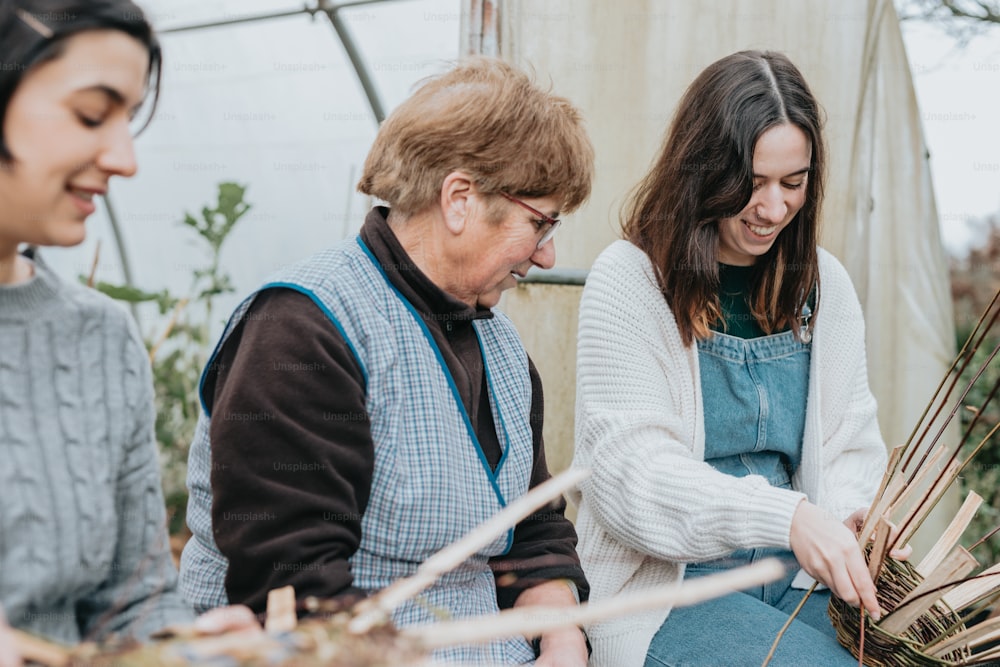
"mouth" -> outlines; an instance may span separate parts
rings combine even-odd
[[[773,238],[777,231],[778,226],[765,226],[752,224],[744,220],[743,223],[753,236],[760,239],[768,239]]]
[[[94,202],[94,196],[105,194],[106,190],[101,188],[77,186],[68,183],[66,190],[75,206],[84,219],[96,211],[96,206]]]
[[[98,188],[90,188],[67,185],[66,189],[70,194],[87,202],[92,202],[95,196],[101,195],[105,194],[105,190]]]

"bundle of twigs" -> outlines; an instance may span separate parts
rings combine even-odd
[[[832,595],[829,611],[839,640],[863,664],[872,667],[920,667],[995,664],[1000,658],[1000,617],[991,618],[974,625],[970,622],[987,614],[1000,595],[1000,563],[984,569],[971,552],[994,533],[984,536],[968,550],[957,544],[983,500],[971,491],[951,523],[920,563],[900,562],[888,555],[892,549],[906,544],[962,472],[997,432],[1000,424],[993,425],[979,442],[969,441],[974,429],[1000,389],[1000,378],[995,382],[979,405],[965,405],[970,393],[1000,352],[999,343],[980,367],[969,369],[970,363],[1000,317],[1000,291],[991,302],[927,406],[907,442],[893,450],[881,486],[859,535],[884,613],[879,623]],[[961,409],[971,410],[974,416],[957,443],[949,443],[942,437]],[[972,380],[960,387],[960,379],[968,368],[973,374]]]
[[[584,479],[588,472],[574,469],[555,477],[509,505],[497,515],[422,564],[415,576],[400,581],[349,609],[339,609],[336,603],[306,599],[306,610],[321,615],[298,621],[294,591],[289,587],[270,592],[264,632],[231,633],[219,636],[200,636],[189,628],[175,629],[144,645],[87,644],[68,650],[18,632],[18,644],[23,656],[46,667],[131,667],[207,665],[229,667],[431,667],[433,650],[451,646],[480,643],[516,636],[536,637],[553,629],[579,626],[652,608],[690,605],[775,580],[782,575],[785,567],[773,559],[677,585],[648,590],[639,595],[606,600],[599,605],[564,608],[523,607],[476,619],[449,621],[398,630],[390,622],[392,610],[432,585],[442,574],[462,564],[471,555],[523,518]]]

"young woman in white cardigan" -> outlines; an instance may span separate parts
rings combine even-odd
[[[580,550],[595,600],[777,556],[788,562],[788,576],[775,583],[693,607],[646,613],[589,627],[596,667],[760,665],[778,632],[814,578],[876,618],[881,614],[855,533],[885,469],[886,455],[867,378],[862,312],[848,276],[837,260],[816,245],[826,163],[819,107],[798,69],[781,53],[747,51],[724,57],[701,73],[685,93],[654,166],[634,192],[623,216],[624,238],[605,249],[592,268],[581,302],[578,359],[575,465],[591,467],[594,475],[578,489]],[[781,641],[772,665],[849,665],[857,663],[838,643],[826,611],[830,592],[814,592]]]

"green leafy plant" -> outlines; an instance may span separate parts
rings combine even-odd
[[[215,297],[234,291],[230,276],[220,265],[221,250],[239,221],[252,207],[244,201],[246,187],[228,182],[219,184],[217,200],[213,207],[202,207],[199,218],[186,212],[182,224],[194,231],[207,246],[204,265],[191,270],[191,286],[185,296],[175,295],[166,289],[156,292],[145,291],[136,287],[99,282],[95,288],[115,299],[132,304],[148,303],[157,307],[161,316],[170,316],[161,333],[145,339],[152,366],[156,405],[156,437],[160,448],[164,495],[167,506],[170,534],[184,534],[187,497],[185,482],[188,450],[193,437],[200,410],[198,387],[200,376],[207,360],[210,331],[213,321],[213,301]]]
[[[984,220],[983,229],[985,233],[982,243],[970,249],[966,257],[952,262],[951,281],[959,349],[963,345],[978,319],[1000,287],[1000,217],[994,216]],[[1000,526],[1000,435],[996,435],[985,445],[962,475],[963,495],[969,491],[976,491],[984,500],[965,535],[969,537],[966,546]],[[958,387],[967,387],[977,372],[983,368],[983,374],[972,388],[964,403],[965,406],[981,406],[992,388],[1000,378],[1000,360],[994,358],[987,366],[987,360],[1000,341],[1000,330],[995,326],[980,345],[958,383]],[[985,408],[974,426],[965,446],[968,454],[1000,420],[1000,398],[995,397]],[[997,562],[1000,558],[1000,534],[996,534],[975,550],[975,555],[983,562]],[[960,412],[962,434],[968,430],[976,415],[974,409],[964,408]]]
[[[1000,525],[1000,441],[994,436],[976,456],[962,475],[963,495],[969,491],[974,491],[982,496],[984,500],[966,533],[970,542],[989,534]],[[989,355],[1000,342],[1000,336],[992,335],[984,339],[959,381],[958,387],[966,387],[977,372],[985,367],[983,374],[972,388],[964,402],[965,406],[979,406],[985,401],[990,390],[1000,379],[1000,364],[995,360],[986,366]],[[1000,420],[1000,402],[994,399],[985,408],[973,427],[965,447],[966,455],[987,436],[989,432]],[[1000,538],[995,535],[977,549],[977,555],[982,556],[983,562],[1000,562]],[[967,407],[960,412],[962,434],[968,431],[976,414],[972,407]]]

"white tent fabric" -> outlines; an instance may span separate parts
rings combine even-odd
[[[629,0],[618,3],[589,0],[475,0],[498,5],[500,54],[535,71],[583,109],[597,152],[597,178],[591,203],[571,218],[559,239],[559,266],[587,269],[600,251],[617,236],[618,212],[627,192],[647,170],[683,90],[703,67],[728,53],[749,48],[778,50],[787,53],[803,72],[826,111],[830,170],[824,212],[823,244],[844,262],[854,281],[866,315],[870,375],[884,437],[890,445],[904,442],[952,359],[954,334],[946,259],[941,244],[921,123],[897,17],[890,0],[708,0],[696,4],[682,0]],[[543,364],[547,385],[566,382],[565,370],[574,367],[572,349],[533,326],[542,314],[531,300],[516,294],[507,302],[530,348]],[[579,292],[568,288],[565,298],[574,304]]]
[[[831,170],[825,212],[824,244],[842,259],[853,277],[868,319],[869,364],[886,442],[902,442],[947,365],[953,345],[951,306],[920,120],[895,13],[890,0],[620,0],[397,0],[342,9],[389,110],[406,96],[414,81],[446,68],[463,43],[499,48],[504,57],[533,69],[582,108],[597,149],[597,179],[591,202],[570,220],[558,239],[559,267],[585,269],[617,234],[619,206],[654,157],[681,91],[702,68],[722,55],[747,47],[783,50],[801,67],[827,111]],[[355,232],[370,202],[353,192],[359,169],[377,126],[343,50],[325,18],[302,16],[163,35],[165,62],[162,103],[152,127],[138,140],[139,177],[113,184],[112,195],[137,287],[184,292],[203,260],[180,219],[213,200],[218,181],[246,183],[254,209],[240,225],[222,256],[238,292],[216,303],[218,318],[274,269]],[[572,330],[552,337],[552,327],[574,329],[577,289],[524,286],[506,300],[547,382],[547,438],[566,451],[572,448],[573,359]],[[302,8],[301,0],[139,0],[159,29]],[[125,276],[107,220],[95,215],[86,244],[45,254],[65,277],[88,274],[97,241],[103,242],[98,278],[121,283]],[[459,25],[462,12],[486,24],[499,16],[499,30],[485,37]],[[139,311],[142,329],[149,335],[164,323],[149,309]]]

